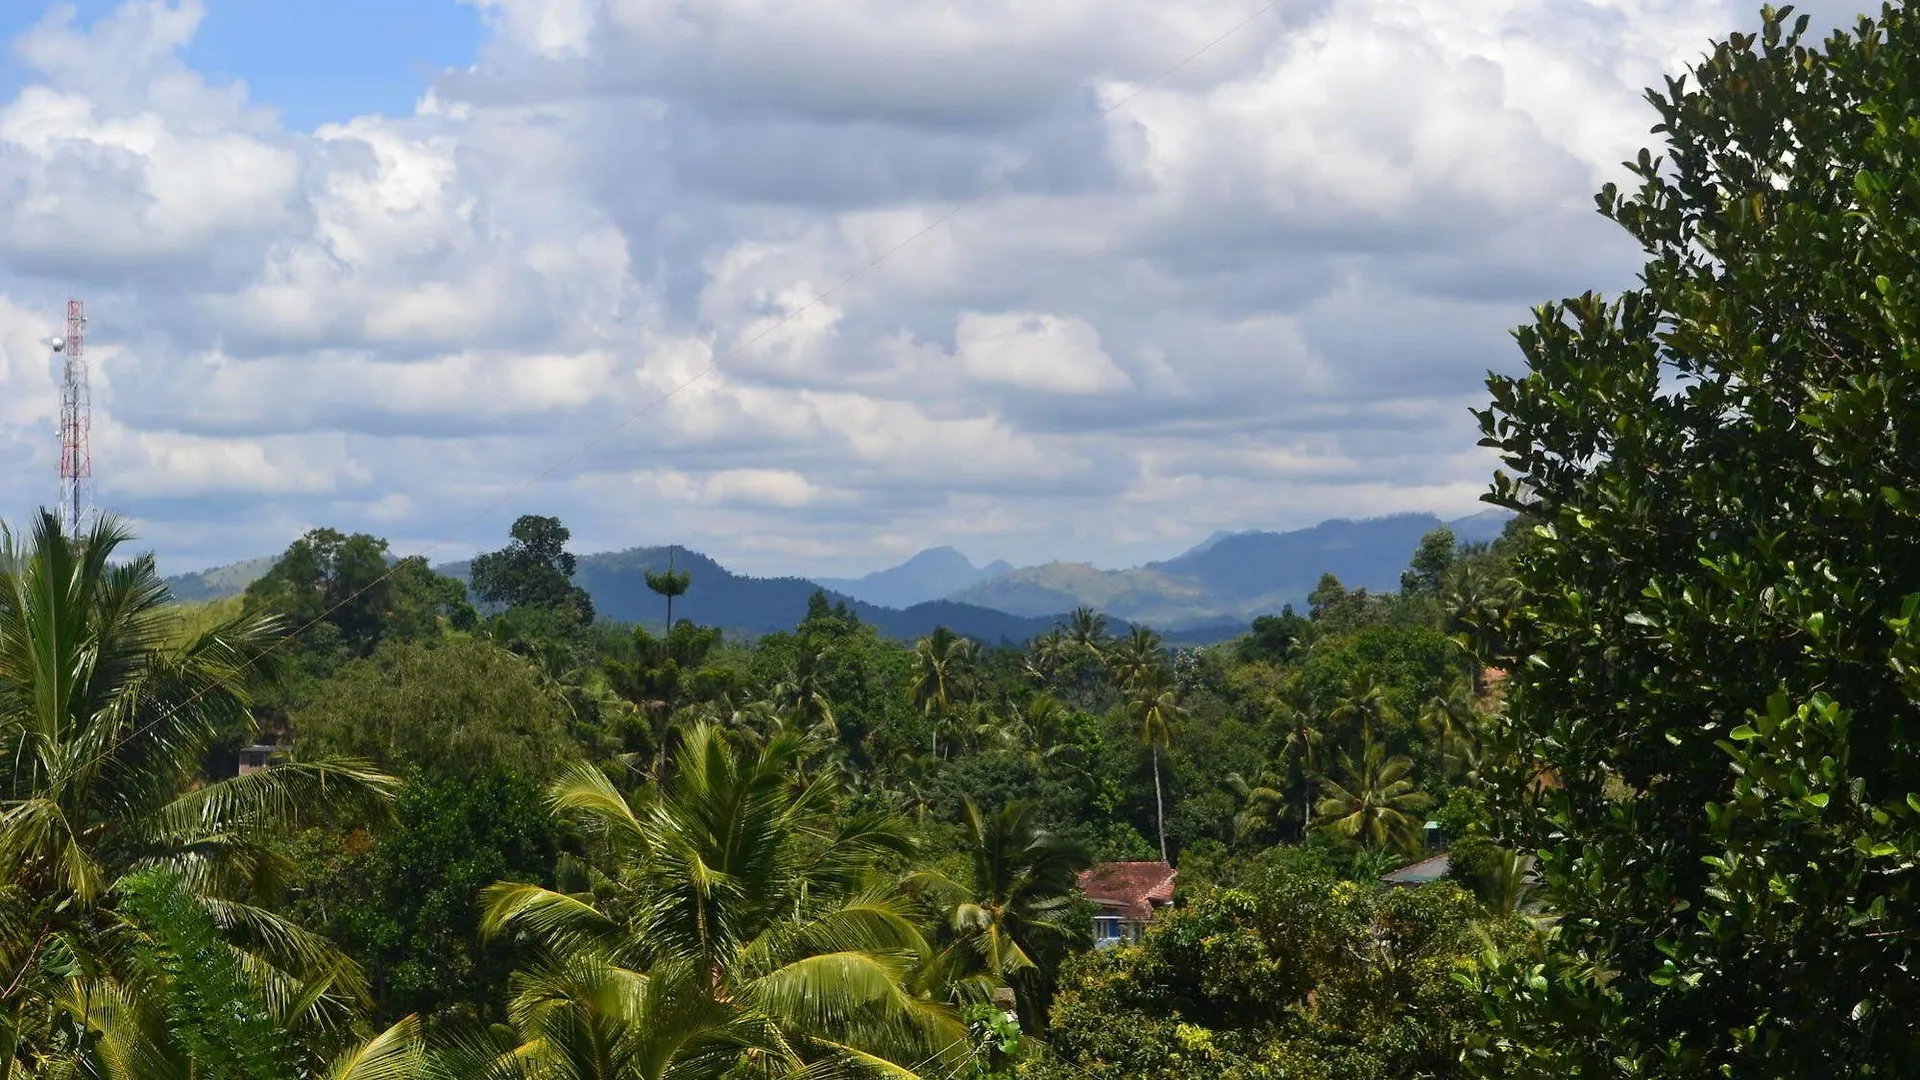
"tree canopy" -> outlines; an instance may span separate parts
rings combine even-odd
[[[1912,167],[1920,133],[1910,118],[1920,18],[1891,5],[1878,18],[1815,46],[1790,9],[1769,10],[1760,33],[1729,37],[1687,76],[1649,94],[1665,145],[1629,164],[1638,184],[1600,193],[1598,207],[1647,250],[1640,286],[1609,300],[1592,294],[1545,306],[1517,334],[1527,371],[1493,378],[1480,427],[1506,463],[1493,497],[1537,520],[1535,541],[1514,567],[1519,589],[1482,655],[1513,672],[1497,736],[1494,833],[1537,856],[1558,931],[1544,957],[1514,956],[1488,984],[1502,1027],[1486,1045],[1489,1076],[1904,1076],[1920,1048],[1913,927],[1920,923],[1920,747],[1915,744],[1920,597],[1920,373],[1920,174]]]

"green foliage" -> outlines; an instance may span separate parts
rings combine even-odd
[[[312,920],[365,965],[380,1017],[390,1021],[418,1013],[439,1028],[454,1020],[503,1022],[507,980],[515,957],[510,949],[481,947],[476,941],[479,890],[500,881],[548,882],[559,842],[541,789],[521,775],[496,767],[477,775],[417,779],[404,789],[396,803],[394,824],[368,849],[354,855],[316,836],[323,849],[308,857],[305,896],[295,912]]]
[[[1025,1074],[1049,1079],[1076,1076],[1098,1080],[1226,1077],[1265,1080],[1297,1076],[1361,1080],[1459,1076],[1463,1038],[1476,1027],[1480,1002],[1454,975],[1480,950],[1482,932],[1502,942],[1525,939],[1526,927],[1516,921],[1487,922],[1471,896],[1447,884],[1405,891],[1357,884],[1297,866],[1277,866],[1254,875],[1243,889],[1198,889],[1184,907],[1155,921],[1142,943],[1089,953],[1068,965],[1048,1041],[1064,1061],[1038,1064]]]
[[[569,623],[583,626],[593,622],[593,606],[585,591],[571,583],[576,567],[575,557],[564,549],[571,533],[555,518],[523,514],[510,529],[511,541],[505,548],[476,556],[471,562],[470,579],[475,596],[490,604],[541,609],[562,615]]]
[[[281,1030],[253,989],[241,977],[233,951],[224,943],[207,908],[185,894],[179,874],[157,869],[136,874],[120,882],[121,910],[138,934],[134,951],[137,965],[161,985],[167,1016],[168,1035],[192,1065],[192,1075],[210,1080],[294,1080],[297,1068]]]
[[[1507,466],[1492,499],[1533,515],[1537,537],[1515,566],[1521,591],[1483,656],[1512,666],[1492,827],[1505,842],[1538,852],[1548,905],[1561,917],[1549,954],[1499,957],[1484,982],[1498,1032],[1484,1046],[1487,1076],[1910,1076],[1920,1045],[1913,928],[1920,923],[1920,751],[1911,717],[1920,692],[1914,665],[1920,572],[1914,438],[1920,430],[1920,171],[1920,130],[1911,119],[1920,17],[1891,5],[1816,48],[1786,9],[1768,12],[1762,32],[1725,40],[1691,74],[1649,94],[1666,148],[1633,161],[1636,190],[1604,189],[1598,206],[1648,251],[1640,286],[1608,302],[1592,294],[1544,307],[1517,334],[1528,372],[1489,380],[1493,401],[1480,426]]]
[[[518,1048],[498,1045],[546,1075],[616,1075],[718,1072],[747,1052],[785,1073],[812,1064],[814,1071],[846,1070],[865,1056],[901,1064],[937,1064],[958,1057],[968,1041],[955,1016],[908,991],[909,971],[926,961],[930,949],[899,901],[869,884],[880,861],[909,850],[903,830],[887,815],[836,812],[829,781],[797,785],[792,774],[805,745],[792,735],[736,743],[720,729],[700,724],[687,732],[666,783],[654,794],[623,795],[597,768],[580,766],[554,786],[554,806],[585,829],[591,841],[581,891],[572,895],[530,885],[496,885],[485,891],[487,932],[522,936],[541,958],[516,976],[510,1038]]]
[[[389,566],[388,541],[362,533],[347,535],[330,528],[318,528],[294,541],[264,576],[251,583],[244,593],[247,609],[275,612],[293,629],[308,628],[294,641],[314,659],[326,658],[334,648],[343,656],[366,656],[384,639],[415,640],[437,635],[442,617],[460,625],[471,625],[473,615],[460,582],[433,572],[421,558],[401,559]],[[331,632],[315,637],[311,629],[325,624]]]
[[[417,770],[435,778],[477,775],[501,766],[540,779],[580,752],[568,731],[566,708],[532,663],[483,639],[464,639],[429,647],[418,643],[385,645],[369,658],[350,662],[296,705],[291,724],[303,750],[354,756],[393,770]]]
[[[1312,626],[1310,620],[1295,613],[1292,604],[1287,604],[1278,616],[1258,616],[1253,619],[1249,634],[1238,643],[1238,656],[1244,662],[1264,661],[1270,663],[1278,663],[1292,660],[1297,652],[1311,640]]]
[[[964,1080],[1014,1080],[1022,1063],[1032,1058],[1031,1044],[1025,1039],[1018,1022],[996,1006],[989,1004],[973,1004],[962,1009],[962,1017],[972,1041],[972,1056],[966,1068],[958,1074]]]
[[[1351,697],[1357,683],[1378,687],[1388,712],[1375,714],[1375,731],[1397,748],[1404,746],[1408,726],[1425,702],[1444,691],[1460,670],[1460,650],[1443,632],[1431,626],[1402,627],[1385,625],[1369,627],[1351,635],[1330,636],[1317,644],[1300,668],[1301,695],[1331,713],[1342,699]],[[1335,721],[1331,731],[1338,743],[1349,743],[1359,735],[1357,721]]]
[[[1402,574],[1401,585],[1403,592],[1438,595],[1445,585],[1457,559],[1457,541],[1450,527],[1441,526],[1424,535],[1407,571]]]

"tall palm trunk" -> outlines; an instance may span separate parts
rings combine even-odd
[[[1311,831],[1315,784],[1310,770],[1303,769],[1301,777],[1302,809],[1302,817],[1301,834],[1303,838]]]
[[[1163,862],[1169,862],[1164,825],[1164,808],[1157,745],[1152,752],[1153,769],[1156,798],[1156,815],[1159,843]]]

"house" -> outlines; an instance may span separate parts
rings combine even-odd
[[[1164,861],[1103,863],[1094,866],[1078,875],[1081,892],[1101,909],[1094,919],[1096,947],[1105,947],[1124,940],[1137,940],[1156,911],[1172,904],[1177,871]]]
[[[1446,877],[1450,869],[1450,859],[1446,852],[1441,853],[1402,867],[1382,877],[1381,881],[1389,885],[1407,887],[1429,884]]]
[[[256,744],[244,748],[239,751],[238,775],[244,776],[263,770],[269,765],[274,754],[284,752],[285,748],[271,745]]]

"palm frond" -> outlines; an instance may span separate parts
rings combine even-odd
[[[371,1039],[335,1059],[327,1069],[326,1080],[417,1080],[425,1074],[425,1049],[418,1019],[410,1015]]]

